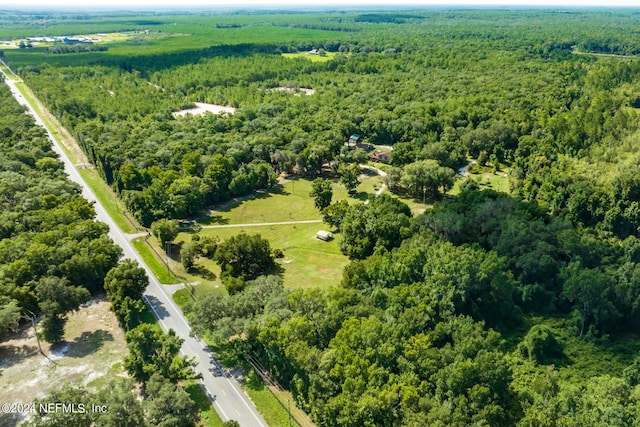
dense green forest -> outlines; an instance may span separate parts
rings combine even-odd
[[[2,158],[0,168],[0,187],[2,208],[0,212],[0,288],[2,317],[1,334],[17,326],[20,315],[45,315],[42,321],[44,338],[53,342],[61,340],[67,312],[77,309],[93,295],[102,291],[105,276],[116,264],[122,252],[107,235],[107,226],[94,220],[95,213],[92,205],[80,195],[80,188],[67,179],[63,166],[54,152],[44,130],[36,125],[33,120],[13,98],[7,86],[3,84],[0,88],[1,121],[0,125]]]
[[[89,392],[84,387],[68,384],[40,400],[43,404],[54,401],[86,405],[87,411],[82,415],[59,412],[55,414],[38,413],[27,424],[34,426],[69,425],[79,426],[117,425],[125,416],[129,425],[172,425],[195,426],[197,415],[194,403],[179,381],[193,378],[192,362],[178,353],[183,340],[171,333],[165,335],[157,325],[144,322],[146,310],[141,295],[149,283],[145,271],[131,260],[119,260],[122,252],[107,235],[108,226],[94,220],[95,212],[92,204],[80,195],[80,187],[68,180],[63,167],[46,134],[14,99],[8,87],[1,83],[0,88],[0,204],[0,339],[31,322],[37,323],[41,338],[52,343],[64,342],[64,328],[69,312],[77,310],[91,298],[106,293],[114,312],[127,332],[126,337],[129,354],[123,355],[124,365],[131,377],[108,378],[105,385]],[[101,414],[89,412],[91,404],[107,405],[110,411]],[[144,385],[144,401],[140,401],[135,382]],[[15,425],[9,413],[4,413],[0,422]]]
[[[386,182],[393,194],[430,201],[434,207],[414,218],[407,205],[386,193],[364,205],[354,202],[322,206],[339,234],[341,250],[351,258],[340,283],[330,289],[285,289],[277,276],[252,277],[234,294],[211,293],[185,306],[195,331],[242,355],[250,355],[287,389],[320,426],[429,426],[448,425],[625,426],[638,424],[640,272],[635,269],[640,256],[640,206],[639,149],[640,65],[636,10],[430,10],[405,12],[165,16],[107,21],[110,30],[149,30],[148,35],[110,45],[108,51],[53,54],[42,47],[4,51],[3,57],[72,133],[106,180],[141,224],[193,217],[206,207],[276,185],[276,176],[283,172],[315,177],[362,160],[344,146],[351,133],[362,134],[368,143],[394,147]],[[480,189],[474,179],[464,179],[455,195],[450,192],[457,170],[473,159],[479,168],[508,169],[510,194]],[[234,114],[175,117],[172,113],[200,102],[236,107]],[[324,61],[282,57],[282,53],[314,49],[336,54]],[[316,93],[303,97],[277,88],[310,88]]]

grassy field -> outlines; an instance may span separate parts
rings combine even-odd
[[[297,427],[300,425],[292,418],[290,418],[288,412],[278,400],[273,395],[253,371],[250,371],[246,379],[245,388],[251,399],[256,404],[269,426],[288,426]]]
[[[227,207],[198,222],[202,225],[214,225],[293,221],[310,220],[318,220],[322,218],[321,214],[315,207],[312,199],[309,195],[312,188],[312,181],[300,178],[285,181],[282,185],[269,192],[259,193],[245,200]],[[350,197],[344,187],[336,181],[332,182],[333,197],[331,201],[347,200],[351,203],[355,203],[364,199],[370,194],[374,193],[381,184],[382,178],[378,176],[364,178],[357,188],[355,197]]]
[[[105,62],[114,64],[126,57],[154,55],[168,55],[191,52],[204,52],[212,46],[228,46],[246,44],[264,45],[271,44],[275,47],[282,44],[296,44],[304,42],[318,43],[319,47],[324,41],[336,39],[336,31],[312,28],[300,28],[300,22],[309,19],[306,15],[285,14],[269,16],[265,21],[265,16],[254,16],[240,15],[232,16],[158,15],[144,19],[140,16],[106,17],[99,17],[89,20],[78,20],[52,17],[46,25],[23,28],[17,22],[13,25],[0,28],[0,40],[15,40],[30,36],[52,36],[106,33],[109,44],[108,50],[103,52],[84,52],[71,55],[52,55],[46,52],[46,47],[37,46],[29,49],[6,49],[6,59],[13,65],[43,64],[76,65]],[[330,60],[336,53],[328,53],[324,56],[314,55],[316,61]]]
[[[327,52],[323,55],[317,54],[309,54],[306,52],[299,52],[295,53],[283,53],[282,55],[283,57],[292,59],[295,58],[302,58],[307,59],[313,62],[326,62],[331,60],[337,56],[339,52]]]
[[[286,287],[291,288],[329,287],[338,285],[342,276],[342,270],[349,261],[341,252],[338,245],[339,237],[329,242],[317,240],[314,235],[320,230],[328,229],[327,225],[322,223],[288,224],[208,228],[223,225],[246,224],[256,224],[276,222],[318,220],[322,218],[309,195],[312,181],[304,179],[287,180],[283,185],[270,192],[260,193],[217,212],[198,222],[204,227],[197,233],[203,236],[211,236],[223,241],[241,232],[249,234],[260,234],[271,242],[272,249],[281,249],[284,253],[284,258],[277,261]],[[219,267],[211,261],[203,258],[197,259],[196,268],[188,272],[179,263],[179,258],[174,256],[170,263],[172,269],[181,276],[185,276],[196,287],[196,294],[213,291],[221,291],[222,284],[219,278]],[[333,182],[334,201],[347,199],[352,203],[360,203],[377,190],[382,185],[382,178],[378,176],[366,176],[356,190],[355,197],[350,197],[342,185]],[[190,241],[194,232],[181,232],[175,240],[175,256],[183,244]],[[183,295],[179,294],[175,298],[182,301]]]
[[[317,231],[326,227],[326,225],[314,223],[310,224],[284,225],[214,229],[204,229],[199,233],[204,236],[216,236],[222,241],[243,231],[249,234],[259,234],[270,241],[272,248],[284,251],[284,258],[277,261],[281,268],[285,286],[290,288],[327,287],[336,285],[340,282],[343,267],[349,262],[347,257],[340,252],[337,239],[327,242],[316,239],[315,235]],[[190,236],[184,233],[178,236],[177,241],[185,241],[190,240]],[[214,283],[220,283],[217,275]]]
[[[165,264],[161,261],[158,258],[145,242],[143,238],[139,238],[132,241],[133,246],[144,261],[152,270],[160,282],[164,284],[173,284],[180,283],[180,280],[173,275],[167,268]]]

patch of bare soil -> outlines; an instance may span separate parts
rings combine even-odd
[[[124,375],[122,361],[127,352],[126,344],[123,332],[110,308],[110,304],[104,297],[91,301],[77,312],[70,315],[65,330],[65,339],[62,343],[51,345],[41,340],[42,348],[46,357],[39,352],[36,338],[31,327],[24,327],[20,332],[9,337],[0,344],[0,404],[9,403],[30,403],[67,384],[90,386],[91,382],[105,375]],[[0,426],[9,426],[16,425],[20,418],[0,413]]]
[[[315,92],[315,90],[310,88],[300,88],[282,87],[278,87],[273,90],[280,91],[282,91],[294,94],[294,95],[299,96],[302,94],[309,95],[313,95]]]
[[[202,115],[208,112],[215,114],[221,114],[225,113],[230,114],[235,114],[235,108],[231,107],[219,105],[195,102],[196,107],[175,112],[173,114],[175,117],[182,116],[189,114],[196,115]]]

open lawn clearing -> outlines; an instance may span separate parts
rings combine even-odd
[[[317,54],[319,53],[312,54],[305,52],[298,52],[296,53],[282,53],[283,57],[292,59],[297,58],[304,58],[309,60],[313,62],[325,62],[330,60],[334,58],[338,55],[338,52],[327,52],[323,54]]]
[[[510,193],[508,171],[506,170],[501,170],[496,172],[488,171],[483,171],[479,173],[469,173],[469,179],[474,179],[479,185],[481,189],[491,189],[506,193]]]
[[[215,114],[221,114],[225,113],[230,114],[235,114],[235,108],[227,106],[218,105],[199,102],[195,102],[196,107],[182,110],[173,113],[174,117],[184,116],[188,114],[195,115],[203,115],[208,112]]]
[[[90,304],[74,313],[70,314],[65,330],[64,342],[52,346],[42,340],[42,346],[45,353],[53,362],[47,359],[39,353],[36,339],[30,327],[22,328],[18,334],[10,336],[0,344],[0,369],[2,370],[0,386],[0,401],[4,402],[29,403],[66,384],[87,385],[105,375],[125,375],[122,365],[123,358],[128,352],[124,338],[124,334],[110,308],[110,303],[103,298],[92,300]],[[9,420],[0,416],[0,425],[11,425]]]
[[[279,186],[269,191],[258,193],[238,203],[230,205],[198,222],[204,225],[242,224],[257,223],[314,220],[322,219],[320,212],[315,208],[313,200],[309,195],[312,188],[312,180],[297,178],[286,180]],[[355,197],[349,196],[343,185],[334,180],[332,182],[333,195],[332,202],[345,199],[352,203],[361,202],[370,194],[374,193],[381,183],[380,176],[366,176],[356,189]]]
[[[200,236],[214,236],[223,241],[243,231],[249,234],[259,234],[264,238],[268,239],[273,249],[281,249],[284,253],[284,258],[276,260],[282,271],[285,287],[290,288],[306,288],[319,287],[324,288],[338,285],[341,279],[344,266],[350,261],[341,252],[338,245],[338,238],[328,242],[321,241],[315,238],[316,232],[324,228],[322,224],[304,224],[250,227],[246,229],[242,228],[204,229],[199,232]],[[219,268],[209,260],[199,258],[196,263],[196,269],[201,268],[201,274],[209,275],[209,279],[203,276],[193,276],[197,294],[207,287],[223,286],[219,278]],[[180,233],[176,239],[178,245],[191,240],[191,233]],[[184,271],[181,266],[176,266],[178,274],[182,275]]]

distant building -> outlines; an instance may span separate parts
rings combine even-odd
[[[368,156],[371,161],[382,163],[389,163],[391,155],[391,151],[387,151],[375,150],[375,151],[369,154]]]
[[[362,137],[360,134],[354,134],[350,136],[348,143],[354,145],[358,143],[361,143],[363,138]]]
[[[309,51],[307,51],[307,54],[313,55],[317,55],[319,53],[317,49],[313,49]]]
[[[366,143],[364,142],[363,137],[359,134],[352,134],[347,142],[347,144],[348,148],[354,150],[352,149],[360,148],[365,150],[366,151],[370,151],[374,149],[375,148],[372,144]]]
[[[328,241],[332,240],[334,236],[333,235],[331,232],[323,230],[321,230],[316,233],[316,239],[324,241]]]

